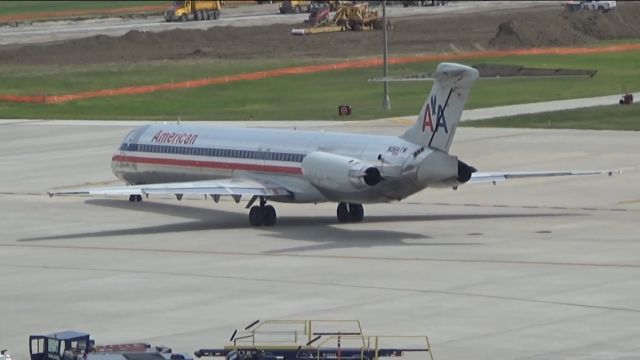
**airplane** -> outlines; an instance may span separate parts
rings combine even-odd
[[[145,195],[175,195],[179,201],[185,194],[210,196],[217,203],[221,196],[231,196],[238,204],[243,196],[248,196],[249,221],[252,226],[273,226],[276,222],[276,210],[267,202],[300,203],[337,202],[337,220],[342,223],[363,221],[364,215],[363,204],[399,201],[426,188],[455,188],[463,184],[494,182],[520,178],[603,174],[609,171],[484,172],[480,172],[448,152],[470,90],[480,73],[472,67],[454,63],[441,63],[431,76],[434,84],[414,124],[400,136],[391,136],[277,129],[200,126],[176,124],[144,125],[128,133],[112,158],[112,172],[129,185],[122,186],[49,192],[49,195],[129,195],[130,202],[140,202]]]

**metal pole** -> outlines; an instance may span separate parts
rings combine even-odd
[[[387,60],[388,48],[387,27],[386,12],[386,1],[384,0],[382,1],[383,23],[383,61],[384,65],[383,70],[383,76],[386,78],[388,75],[388,64]],[[384,89],[383,108],[388,111],[391,107],[389,92],[388,81],[384,81]]]

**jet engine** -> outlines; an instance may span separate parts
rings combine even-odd
[[[460,160],[456,157],[440,151],[434,151],[429,153],[421,162],[418,168],[418,181],[426,184],[431,187],[456,187],[461,184],[468,182],[471,178],[473,173],[477,171],[474,167],[468,165]]]
[[[380,170],[374,166],[366,163],[354,158],[318,151],[306,155],[302,163],[302,169],[303,177],[317,187],[338,191],[353,190],[363,189],[370,186],[374,186],[383,180]]]
[[[477,172],[476,168],[468,165],[462,161],[458,160],[458,175],[456,180],[461,184],[468,182],[471,178],[473,173]]]

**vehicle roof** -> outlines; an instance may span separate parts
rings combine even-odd
[[[84,332],[81,332],[70,330],[66,331],[63,331],[46,335],[47,337],[54,338],[61,340],[67,340],[75,338],[89,336],[89,334]]]

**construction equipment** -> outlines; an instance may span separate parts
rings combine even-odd
[[[404,7],[417,6],[443,6],[448,4],[448,0],[421,0],[419,1],[402,1]]]
[[[331,12],[332,11],[336,11],[339,7],[341,3],[346,3],[346,1],[332,0],[313,0],[310,5],[311,9],[316,8],[329,8]]]
[[[184,22],[190,20],[206,20],[217,19],[220,17],[221,1],[184,0],[186,1],[172,1],[169,7],[164,13],[164,17],[167,22],[176,21],[180,21]]]
[[[309,1],[295,0],[284,0],[279,8],[280,14],[304,13],[309,12],[311,3]]]
[[[428,338],[424,336],[376,336],[364,335],[359,321],[355,320],[269,320],[264,322],[255,321],[240,332],[234,331],[230,340],[231,344],[217,349],[200,349],[195,352],[195,357],[223,357],[227,360],[378,360],[384,357],[399,357],[410,353],[424,354],[426,359],[433,360]],[[387,341],[399,342],[407,345],[398,347],[384,347]]]
[[[311,9],[308,20],[305,20],[305,24],[309,26],[316,27],[326,23],[330,20],[330,8],[325,8],[316,7]]]
[[[187,354],[174,354],[170,348],[164,347],[153,347],[149,344],[143,343],[120,344],[96,346],[94,340],[90,339],[90,335],[86,333],[74,331],[65,331],[46,335],[33,335],[29,337],[30,360],[79,360],[132,360],[136,359],[145,360],[192,360],[191,356]]]
[[[345,4],[339,5],[335,14],[332,19],[329,19],[328,13],[322,10],[318,10],[315,14],[311,14],[309,20],[305,22],[311,27],[301,29],[292,29],[292,35],[303,35],[351,30],[357,31],[378,29],[382,27],[382,20],[378,9],[370,9],[368,3],[362,3],[358,4]]]
[[[304,20],[306,25],[314,27],[326,24],[330,19],[330,12],[338,10],[340,7],[340,1],[334,0],[330,1],[312,1],[309,12],[309,16],[308,20]]]

